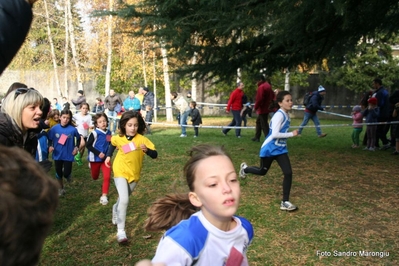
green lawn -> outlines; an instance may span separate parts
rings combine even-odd
[[[398,193],[399,189],[399,156],[391,156],[392,150],[371,152],[351,148],[351,126],[328,126],[322,129],[328,136],[322,139],[317,138],[314,127],[305,129],[300,137],[288,139],[288,147],[294,176],[290,200],[299,207],[298,211],[290,213],[278,210],[282,191],[282,172],[275,162],[266,176],[250,176],[241,181],[242,199],[238,214],[250,220],[254,226],[255,238],[247,253],[251,265],[399,265]],[[237,139],[233,131],[224,137],[218,129],[200,129],[200,138],[193,139],[193,130],[188,128],[188,138],[179,138],[180,130],[176,127],[153,126],[153,135],[149,136],[158,149],[158,160],[145,159],[140,183],[131,197],[127,215],[126,228],[130,243],[126,246],[118,245],[115,238],[116,228],[111,222],[111,208],[117,197],[117,193],[112,182],[110,190],[110,202],[106,207],[99,204],[102,180],[96,181],[91,180],[87,162],[81,168],[74,164],[72,184],[66,184],[67,194],[61,198],[52,230],[46,241],[42,254],[40,265],[131,265],[143,258],[152,258],[162,233],[150,233],[142,230],[147,210],[153,201],[167,193],[187,191],[185,182],[181,175],[183,166],[188,158],[186,152],[191,146],[202,143],[224,145],[230,154],[238,172],[240,163],[244,161],[251,165],[257,165],[260,161],[258,155],[261,143],[251,141],[255,129],[242,129],[242,139]],[[213,118],[203,117],[204,125],[228,125],[230,118]],[[350,120],[323,120],[322,125],[352,124]],[[293,118],[292,125],[297,126],[301,121]],[[386,253],[367,254],[362,251]],[[249,125],[254,126],[254,119],[250,119]],[[342,252],[353,252],[350,256]]]

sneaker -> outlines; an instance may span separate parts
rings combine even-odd
[[[83,164],[80,152],[78,152],[74,157],[75,160],[78,166],[82,166]]]
[[[281,210],[292,211],[297,210],[297,207],[290,202],[288,201],[282,201],[280,207]]]
[[[192,137],[197,138],[197,136],[195,135]]]
[[[237,138],[241,138],[241,136],[237,136]]]
[[[244,161],[240,166],[239,177],[243,179],[247,178],[246,177],[246,174],[244,170],[244,169],[248,167],[246,163]]]
[[[128,242],[128,241],[125,231],[120,231],[122,232],[118,232],[117,235],[117,240],[119,244],[124,244]]]
[[[327,134],[325,133],[321,134],[317,137],[322,138],[327,136]]]
[[[60,188],[59,190],[58,188],[58,195],[61,196],[65,195],[65,189]]]
[[[399,152],[395,150],[392,154],[393,155],[399,155]]]
[[[100,204],[105,205],[109,204],[108,203],[108,199],[107,196],[101,196],[100,199]]]
[[[224,136],[227,136],[226,132],[225,134],[224,131],[223,130],[221,131]]]
[[[117,224],[118,216],[117,212],[117,208],[116,204],[114,204],[112,210],[112,224],[116,225]]]
[[[256,142],[260,142],[260,139],[253,137],[255,138],[251,138],[252,141]]]
[[[187,135],[185,134],[181,134],[180,137],[187,137]]]
[[[73,182],[72,181],[72,177],[71,176],[68,178],[66,178],[66,181],[69,183]]]
[[[374,147],[370,147],[369,150],[369,151],[373,151],[374,153],[375,149]]]
[[[389,143],[384,145],[379,149],[382,150],[386,150],[390,148],[391,147]]]
[[[366,147],[362,149],[365,150],[365,151],[370,149],[368,148],[370,147]]]

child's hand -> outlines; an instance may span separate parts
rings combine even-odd
[[[52,146],[50,146],[48,150],[50,154],[51,153],[54,151],[54,147]]]
[[[140,144],[140,147],[145,154],[148,150],[145,144]]]
[[[99,158],[103,159],[105,156],[105,154],[101,152],[99,155]]]
[[[72,153],[72,155],[76,156],[75,155],[78,153],[78,149],[79,148],[75,147]]]
[[[110,162],[111,158],[109,157],[106,158],[104,164],[105,162],[106,167],[110,168],[111,167]]]
[[[292,130],[293,136],[297,136],[298,134],[298,130],[294,130],[293,132]]]

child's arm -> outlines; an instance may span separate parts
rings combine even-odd
[[[111,158],[116,148],[116,146],[115,146],[111,144],[110,143],[109,148],[106,155],[107,157],[105,161],[105,165],[110,168],[111,165],[110,164]]]
[[[86,144],[86,148],[91,152],[97,156],[101,158],[100,155],[102,152],[98,150],[94,147],[93,146],[93,145],[95,138],[93,133],[91,133],[88,138]]]
[[[153,159],[157,158],[157,154],[158,155],[156,150],[154,148],[154,150],[147,148],[148,147],[144,144],[140,144],[140,147],[144,153],[145,153]]]

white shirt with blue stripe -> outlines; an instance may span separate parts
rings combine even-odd
[[[152,262],[160,262],[164,263],[168,266],[189,266],[193,265],[198,266],[221,266],[226,265],[226,262],[231,254],[234,253],[234,261],[242,260],[242,263],[235,265],[248,266],[246,254],[247,249],[253,238],[253,228],[250,222],[244,218],[237,216],[233,217],[237,224],[235,228],[227,232],[217,228],[206,219],[201,211],[199,211],[186,220],[181,221],[181,222],[167,231],[161,239]]]

